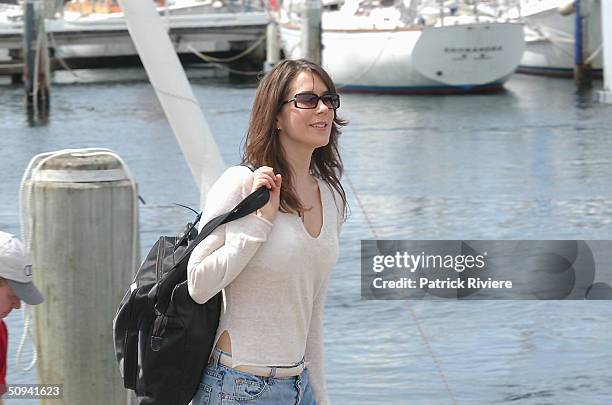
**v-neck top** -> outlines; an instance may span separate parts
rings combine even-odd
[[[339,251],[338,238],[342,223],[342,201],[334,189],[321,179],[317,179],[319,185],[323,222],[318,237],[311,236],[297,214],[278,212],[273,223],[262,217],[252,214],[219,227],[194,249],[188,264],[188,285],[191,296],[198,303],[205,302],[223,289],[224,301],[215,343],[225,329],[230,335],[233,366],[245,365],[268,366],[289,366],[297,364],[304,358],[309,372],[311,385],[318,404],[323,405],[328,403],[325,380],[323,336],[323,319],[325,300],[330,272],[338,257]],[[216,216],[231,209],[252,191],[253,173],[245,166],[235,166],[226,170],[209,191],[201,221],[201,226]]]

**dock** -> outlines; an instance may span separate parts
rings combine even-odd
[[[77,21],[57,20],[46,20],[45,24],[51,56],[54,60],[54,68],[66,68],[65,63],[71,68],[86,68],[103,66],[123,60],[138,63],[138,54],[132,42],[124,18],[113,18]],[[217,13],[185,15],[170,15],[166,20],[169,27],[169,35],[177,53],[182,56],[197,59],[196,52],[219,56],[231,56],[243,51],[265,35],[269,17],[265,11],[247,11],[245,12]],[[10,25],[0,25],[0,54],[8,54],[8,59],[0,60],[0,75],[19,75],[22,70],[21,49],[23,45],[23,28],[20,23]],[[262,53],[258,57],[263,63],[265,44],[262,44]]]

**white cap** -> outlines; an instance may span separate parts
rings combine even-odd
[[[23,244],[18,238],[11,234],[0,231],[0,277],[4,278],[17,296],[26,303],[30,305],[36,305],[42,303],[44,300],[40,292],[33,283],[32,261],[27,253]]]

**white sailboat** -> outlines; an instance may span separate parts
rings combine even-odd
[[[517,67],[524,51],[523,25],[516,22],[502,22],[483,16],[467,15],[459,10],[442,10],[442,16],[438,7],[423,7],[414,1],[407,5],[399,4],[384,6],[352,2],[347,2],[337,11],[324,11],[322,18],[322,63],[342,91],[400,93],[455,93],[496,91],[503,88],[503,84]],[[283,8],[277,16],[280,28],[282,45],[286,56],[290,58],[302,58],[300,45],[299,14],[294,13],[295,4]]]
[[[575,15],[572,6],[574,1],[564,0],[521,0],[521,16],[525,24],[525,31],[526,49],[518,70],[518,72],[551,76],[564,76],[569,77],[573,76],[574,60],[574,49]],[[588,49],[584,49],[585,57],[592,67],[596,74],[601,74],[603,66],[603,57],[601,51],[602,36],[601,31],[601,14],[600,1],[588,1],[580,3],[587,9],[582,11],[582,15],[588,14],[585,34],[588,38]]]

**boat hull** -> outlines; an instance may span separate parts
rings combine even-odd
[[[322,30],[322,63],[342,91],[388,93],[411,93],[415,94],[489,92],[502,90],[504,83],[517,67],[524,50],[523,29],[521,24],[511,23],[493,23],[481,24],[470,24],[420,29],[370,30]],[[300,31],[295,27],[281,24],[281,38],[286,56],[293,59],[301,58]]]

